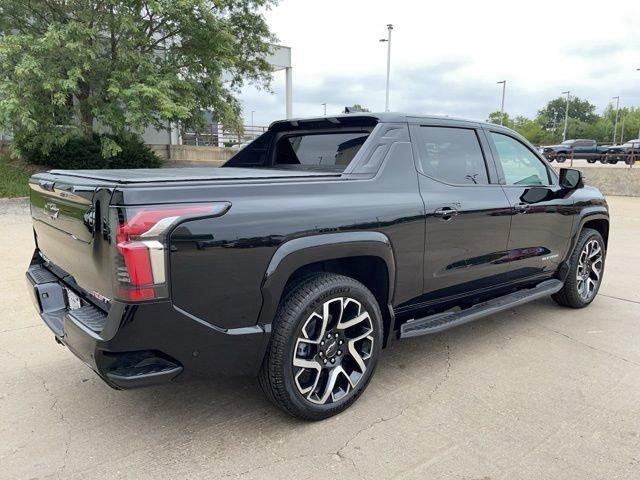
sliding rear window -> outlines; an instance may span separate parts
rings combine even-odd
[[[330,132],[279,133],[268,132],[257,139],[229,160],[224,166],[231,167],[253,167],[304,170],[336,171],[341,172],[345,170],[365,142],[370,133],[366,131],[334,131]]]

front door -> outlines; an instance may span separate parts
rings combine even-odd
[[[511,208],[502,188],[498,183],[496,171],[490,156],[488,144],[481,130],[453,124],[451,126],[433,125],[416,125],[412,127],[412,138],[415,148],[421,195],[425,204],[426,226],[424,269],[424,293],[421,304],[456,298],[489,289],[500,283],[508,267],[506,250],[509,230]]]
[[[495,157],[499,175],[505,192],[513,209],[508,246],[510,264],[510,276],[515,280],[522,280],[549,277],[553,275],[565,257],[569,246],[574,216],[574,207],[572,197],[558,185],[558,177],[552,170],[532,149],[519,139],[505,132],[488,130],[487,134]]]

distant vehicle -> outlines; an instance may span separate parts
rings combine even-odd
[[[573,154],[573,158],[586,159],[588,163],[594,163],[598,160],[602,160],[602,155],[606,153],[609,146],[598,146],[596,140],[584,139],[572,139],[564,141],[560,145],[544,146],[540,147],[539,151],[550,161],[556,160],[557,162],[562,163]]]
[[[640,139],[633,139],[621,145],[610,146],[606,152],[606,157],[602,159],[602,163],[616,164],[620,161],[624,161],[627,165],[630,165],[636,161],[640,156]]]

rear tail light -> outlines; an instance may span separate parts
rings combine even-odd
[[[185,220],[223,215],[232,205],[227,202],[215,202],[204,204],[159,205],[136,207],[114,207],[111,225],[115,225],[115,266],[115,298],[126,301],[141,301],[168,297],[167,276],[167,236],[174,227]]]

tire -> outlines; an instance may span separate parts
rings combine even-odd
[[[633,156],[629,155],[625,161],[626,164],[629,165],[633,165],[635,162],[635,156]]]
[[[592,164],[596,163],[597,159],[593,158],[589,158],[588,160],[587,158],[587,162],[590,164]]]
[[[559,155],[556,157],[556,161],[559,163],[564,163],[566,160],[566,156],[564,155]]]
[[[350,406],[364,391],[374,372],[380,354],[383,338],[383,327],[382,316],[377,300],[367,288],[355,279],[337,274],[321,273],[302,280],[290,289],[282,301],[274,319],[270,343],[260,371],[259,382],[267,397],[277,406],[292,416],[307,420],[321,420],[340,413]]]
[[[604,272],[606,252],[604,241],[600,233],[592,229],[586,228],[581,232],[569,261],[570,267],[563,288],[551,297],[560,305],[575,308],[583,308],[590,304],[596,296],[601,285]]]

